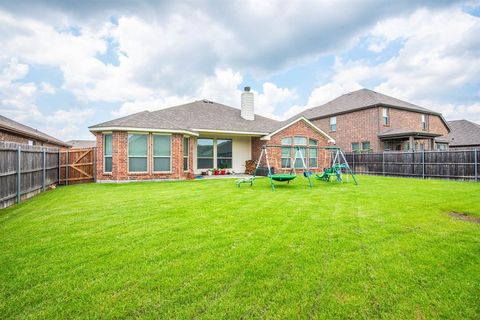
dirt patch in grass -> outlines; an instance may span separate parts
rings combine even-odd
[[[451,217],[458,220],[461,220],[473,223],[480,224],[480,217],[472,216],[466,213],[456,212],[450,212],[449,215]]]

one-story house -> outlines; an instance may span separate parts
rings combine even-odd
[[[96,176],[98,181],[150,180],[165,179],[188,179],[207,170],[217,168],[227,169],[239,173],[245,172],[245,161],[258,158],[264,144],[272,147],[268,149],[270,165],[280,172],[290,170],[298,146],[301,151],[309,168],[321,168],[325,165],[326,153],[320,152],[318,148],[335,144],[333,138],[303,116],[290,121],[278,121],[255,114],[253,93],[247,86],[241,96],[241,109],[235,108],[207,100],[202,100],[155,111],[144,111],[88,127],[96,137]],[[303,167],[300,159],[293,165],[298,168]]]
[[[50,147],[63,148],[67,148],[71,146],[69,144],[38,130],[29,126],[22,124],[4,116],[0,115],[0,141],[7,142],[12,142],[21,144],[41,146]]]

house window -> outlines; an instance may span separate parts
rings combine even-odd
[[[367,151],[370,150],[370,142],[368,141],[364,142],[362,142],[362,149],[363,151]]]
[[[197,140],[197,168],[200,169],[209,169],[213,168],[214,160],[213,139],[205,138],[200,138],[198,139]]]
[[[312,168],[317,168],[318,166],[318,151],[317,147],[318,145],[318,141],[313,139],[309,139],[309,163],[309,167]]]
[[[228,169],[232,168],[232,140],[230,139],[217,139],[217,167],[221,169],[223,169],[228,168]]]
[[[423,151],[425,150],[425,144],[424,143],[420,143],[420,150]]]
[[[385,141],[383,144],[384,148],[384,151],[388,151],[390,150],[390,146],[389,142]]]
[[[436,145],[436,150],[447,150],[448,148],[448,144],[444,143],[438,143],[438,142],[434,145]]]
[[[336,131],[337,127],[337,118],[335,117],[330,117],[330,131]]]
[[[295,161],[294,166],[296,168],[303,168],[303,164],[302,159],[303,157],[303,161],[306,161],[306,152],[307,148],[306,148],[308,140],[306,137],[294,137],[294,157],[296,156],[297,157]],[[298,150],[297,152],[297,148],[298,146]]]
[[[384,126],[388,126],[389,124],[389,109],[387,108],[382,108],[382,114],[383,124]]]
[[[423,114],[421,116],[421,122],[422,130],[426,130],[427,128],[426,116],[427,115]]]
[[[352,152],[356,152],[360,150],[360,144],[358,143],[351,143],[351,146]]]
[[[33,146],[34,145],[34,141],[32,140],[28,140],[27,144],[30,146]]]
[[[153,135],[153,172],[171,172],[171,135]]]
[[[282,146],[281,149],[281,167],[284,168],[291,168],[291,149],[292,139],[290,138],[283,138],[281,141]]]
[[[148,144],[148,134],[128,134],[128,172],[147,172]]]
[[[113,172],[112,171],[112,134],[104,134],[103,139],[104,137],[103,145],[104,165],[104,172],[109,173]]]
[[[189,167],[189,144],[190,140],[188,137],[184,137],[183,140],[183,169],[184,171],[188,171]]]

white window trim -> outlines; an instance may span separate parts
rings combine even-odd
[[[382,125],[384,126],[388,126],[390,125],[389,108],[385,107],[382,107]],[[386,124],[384,121],[385,117],[386,119]]]
[[[330,126],[329,127],[331,132],[336,132],[337,130],[337,117],[335,116],[331,117],[330,116],[329,124],[330,122]],[[334,124],[335,128],[333,130],[332,127]],[[334,122],[332,121],[333,119],[334,121]]]
[[[222,170],[229,170],[233,169],[233,139],[231,138],[215,138],[214,141],[215,150],[214,157],[215,155],[214,165],[217,165],[214,167],[220,169],[218,166],[218,159],[231,159],[232,161],[232,167],[230,168],[222,168]],[[232,156],[230,157],[218,157],[218,140],[230,140],[232,145]]]
[[[151,147],[152,163],[152,173],[155,174],[169,174],[173,173],[172,162],[173,139],[173,138],[172,134],[166,133],[152,133]],[[155,156],[154,153],[154,137],[155,135],[162,136],[170,136],[170,157],[169,155],[170,161],[170,167],[168,171],[155,171],[155,167],[154,162],[155,158],[169,158],[166,156]],[[182,166],[183,168],[183,164],[182,162]]]
[[[183,172],[188,172],[190,168],[190,152],[189,154],[191,143],[190,139],[191,140],[189,136],[184,136],[182,141],[183,153],[183,159],[182,164]],[[184,143],[186,138],[188,140],[187,155],[186,157],[185,155],[185,148]],[[187,169],[186,171],[184,165],[185,157],[187,160]]]
[[[308,164],[309,168],[316,169],[318,168],[318,162],[319,164],[318,157],[318,140],[316,139],[308,138]],[[317,156],[316,157],[311,157],[310,155],[310,151],[313,147],[317,152]],[[315,158],[317,163],[317,165],[315,166],[311,166],[310,161],[313,158]],[[317,142],[317,144],[316,145],[312,145],[310,144],[310,140],[313,140]]]
[[[127,173],[130,174],[134,175],[149,174],[149,167],[150,169],[149,160],[149,136],[150,134],[146,132],[127,132]],[[129,154],[129,140],[128,136],[132,134],[133,135],[146,135],[147,137],[147,157],[146,155],[147,161],[147,170],[145,171],[133,171],[135,172],[130,171],[129,162],[129,160],[131,157]],[[134,158],[145,158],[142,156],[132,156],[133,159]]]
[[[104,132],[106,133],[102,133],[103,137],[103,148],[102,152],[103,160],[103,173],[108,175],[112,174],[113,169],[113,136],[112,132]],[[112,159],[112,171],[106,171],[106,165],[105,148],[105,144],[106,136],[109,135],[112,137],[111,141],[112,147],[112,154],[108,157]]]

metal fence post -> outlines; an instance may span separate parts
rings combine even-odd
[[[423,150],[422,153],[422,178],[425,179],[425,150]]]
[[[383,150],[382,157],[382,175],[385,176],[385,158],[384,160],[385,156],[385,152]]]
[[[58,166],[58,180],[57,178],[58,182],[58,185],[60,185],[61,179],[61,154],[59,149],[58,154],[57,164]]]
[[[352,152],[352,161],[353,171],[355,174],[355,154],[356,153]]]
[[[475,166],[474,170],[475,178],[475,182],[479,181],[478,180],[478,150],[476,147],[474,150],[475,155],[474,153],[474,157]]]
[[[43,174],[42,179],[43,185],[42,190],[45,191],[46,185],[46,150],[47,149],[43,148]]]
[[[17,199],[17,203],[20,203],[21,199],[21,148],[19,145],[17,148]]]

